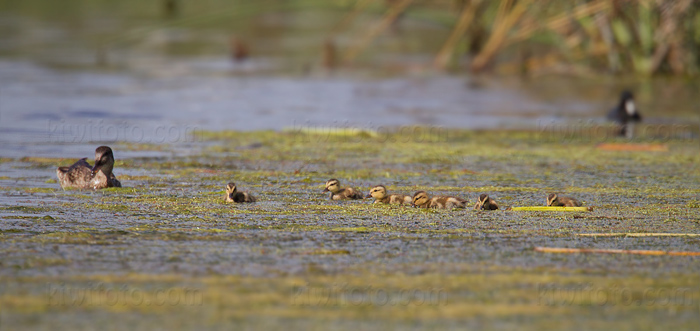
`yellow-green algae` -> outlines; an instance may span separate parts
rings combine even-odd
[[[127,314],[152,314],[193,318],[201,324],[210,326],[225,325],[233,319],[242,324],[259,325],[261,318],[301,320],[330,326],[332,320],[364,320],[386,325],[393,322],[430,323],[447,326],[476,318],[487,324],[527,320],[541,328],[570,328],[579,325],[607,326],[625,329],[647,327],[651,325],[668,324],[690,329],[695,326],[687,321],[672,323],[656,320],[667,313],[679,315],[697,314],[698,305],[687,305],[700,298],[695,277],[678,275],[662,279],[639,277],[616,278],[598,275],[562,274],[510,268],[490,268],[460,274],[427,273],[420,275],[359,273],[345,275],[313,275],[282,277],[257,277],[208,275],[196,277],[172,275],[139,274],[62,277],[43,276],[37,277],[1,278],[9,288],[0,295],[0,306],[16,315],[15,319],[41,318],[42,314],[55,313],[78,315],[84,311],[116,317]],[[594,322],[599,315],[627,317],[619,320],[610,319],[600,324]],[[679,298],[669,301],[664,293],[673,293],[680,287]],[[167,289],[169,298],[162,297],[162,289]],[[282,320],[271,325],[283,326]]]
[[[45,171],[43,178],[23,178],[21,186],[6,178],[0,193],[21,203],[0,206],[0,277],[6,285],[0,296],[3,321],[25,326],[32,321],[46,325],[53,313],[85,318],[85,312],[100,313],[106,321],[158,315],[171,320],[191,319],[209,326],[243,325],[248,327],[317,325],[335,327],[339,318],[352,327],[361,322],[379,328],[419,325],[446,328],[460,326],[515,326],[526,320],[536,328],[636,328],[661,327],[692,328],[700,322],[696,259],[687,257],[663,258],[566,255],[540,256],[531,249],[550,242],[572,247],[596,246],[635,248],[700,250],[700,240],[693,237],[653,238],[581,238],[580,233],[700,233],[700,173],[693,171],[700,162],[697,140],[667,140],[668,152],[606,151],[596,149],[597,140],[522,131],[501,132],[446,130],[438,134],[413,136],[385,131],[374,137],[366,135],[322,137],[295,132],[203,132],[199,155],[119,159],[114,170],[125,187],[97,191],[61,190],[55,182],[55,167],[75,160],[30,157],[2,162],[17,162],[17,167]],[[456,195],[474,203],[479,193],[489,193],[503,208],[515,205],[543,205],[548,192],[564,192],[595,208],[587,213],[568,213],[453,210],[421,210],[403,206],[374,205],[371,200],[332,202],[322,193],[324,181],[332,177],[365,192],[373,185],[385,184],[392,193],[410,194],[421,189],[436,195]],[[154,288],[199,289],[202,305],[148,305],[125,301],[112,305],[50,305],[49,287],[90,289],[97,283],[112,288],[140,289],[143,299],[154,300]],[[438,289],[446,298],[435,305],[422,304],[392,305],[375,301],[354,305],[347,298],[325,299],[324,293],[346,294],[369,287],[395,294],[414,289]],[[256,204],[231,204],[224,202],[224,185],[231,180],[260,199]],[[163,269],[123,269],[146,258],[133,252],[141,246],[167,250],[157,261]],[[228,267],[242,257],[265,272],[261,278]],[[162,152],[169,156],[171,146],[115,144],[114,149]],[[666,302],[665,291],[681,290],[691,302]],[[109,271],[87,268],[95,259],[109,265]],[[104,253],[102,258],[83,258],[73,252]],[[225,247],[237,247],[237,252],[220,253]],[[610,299],[604,302],[596,293],[606,293]],[[640,142],[654,142],[654,137],[641,137]],[[290,259],[297,265],[279,264]],[[200,257],[214,262],[198,263]]]

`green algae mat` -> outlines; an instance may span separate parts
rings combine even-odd
[[[635,251],[700,252],[700,142],[696,139],[664,139],[665,150],[604,150],[588,137],[555,137],[538,133],[415,129],[396,132],[324,134],[320,131],[203,132],[196,142],[180,145],[110,143],[117,160],[114,172],[125,187],[94,191],[62,191],[55,180],[55,168],[78,159],[36,157],[0,158],[0,326],[9,329],[90,329],[99,324],[108,328],[236,329],[281,328],[289,329],[518,328],[694,329],[700,322],[700,260],[698,256],[610,254],[550,254],[536,251],[536,247],[552,247],[577,251]],[[464,198],[473,205],[482,192],[497,200],[501,211],[433,210],[373,204],[371,200],[332,201],[321,191],[330,177],[363,191],[382,183],[390,193],[411,194],[419,190]],[[547,195],[554,192],[573,197],[594,209],[584,212],[553,212],[544,206],[526,212],[504,210],[512,206],[542,206]],[[232,181],[258,198],[257,204],[229,204],[224,201],[225,185]],[[84,156],[91,155],[97,145],[83,144]],[[641,137],[638,143],[657,144],[656,137]]]

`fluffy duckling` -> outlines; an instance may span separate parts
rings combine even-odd
[[[394,204],[398,204],[402,205],[405,204],[409,204],[412,202],[412,198],[410,196],[399,194],[395,194],[387,195],[386,189],[383,185],[379,185],[372,188],[369,193],[365,198],[375,198],[374,203]]]
[[[567,197],[560,197],[556,194],[553,193],[548,196],[546,201],[548,206],[574,207],[580,207],[581,203],[575,199]]]
[[[346,188],[340,188],[340,182],[336,179],[329,179],[325,184],[325,188],[323,192],[330,192],[329,198],[332,200],[357,199],[362,199],[363,195],[359,191],[355,189],[350,187]]]
[[[498,206],[495,201],[486,194],[481,194],[477,202],[474,207],[474,210],[498,210]]]
[[[255,197],[246,192],[241,192],[237,191],[237,187],[236,187],[235,183],[231,182],[227,184],[226,191],[226,202],[248,203],[257,201]]]
[[[428,196],[427,192],[423,191],[418,191],[413,195],[412,202],[412,206],[422,208],[454,209],[455,208],[465,208],[467,201],[460,198],[448,196],[438,196],[431,198]]]
[[[71,188],[86,189],[99,189],[111,187],[121,187],[121,183],[116,178],[112,172],[114,164],[114,157],[111,148],[107,146],[99,146],[95,152],[95,165],[91,167],[86,158],[82,158],[69,167],[58,167],[56,173],[60,184],[63,189]]]
[[[617,122],[619,125],[619,136],[626,136],[631,138],[633,132],[628,130],[628,122],[640,122],[642,118],[635,104],[633,94],[629,91],[623,91],[620,98],[618,105],[609,112],[608,119]]]

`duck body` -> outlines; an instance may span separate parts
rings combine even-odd
[[[424,191],[419,191],[414,194],[412,200],[412,204],[414,207],[425,208],[448,209],[461,208],[466,208],[467,201],[460,198],[448,196],[441,196],[431,197]]]
[[[326,182],[324,192],[330,192],[329,198],[330,200],[363,199],[363,194],[358,190],[350,187],[346,188],[341,188],[338,179],[331,179]]]
[[[621,136],[629,136],[632,132],[628,130],[628,124],[632,122],[639,122],[643,119],[636,106],[633,95],[630,91],[623,91],[618,104],[615,108],[611,109],[607,116],[609,120],[616,122],[620,126],[618,133]]]
[[[547,206],[562,207],[580,207],[581,203],[577,200],[573,198],[567,197],[560,197],[556,194],[550,194],[547,198]]]
[[[121,184],[112,172],[114,164],[114,160],[113,153],[110,147],[105,146],[101,146],[96,149],[95,156],[95,165],[91,167],[86,158],[79,160],[69,167],[58,167],[56,173],[60,184],[63,189],[75,188],[78,189],[99,189],[111,187],[121,187]]]
[[[474,210],[498,210],[498,206],[494,200],[490,198],[487,194],[481,194],[478,201],[474,206]]]
[[[386,189],[383,185],[379,185],[372,188],[369,194],[364,198],[375,198],[374,204],[380,203],[387,204],[397,204],[401,205],[406,204],[411,204],[412,200],[410,196],[399,194],[395,194],[387,195]]]
[[[250,194],[246,192],[241,192],[237,191],[237,187],[236,187],[235,183],[231,182],[227,184],[226,191],[226,196],[225,200],[228,202],[245,203],[249,203],[256,202],[256,198]]]

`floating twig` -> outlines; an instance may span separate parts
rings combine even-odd
[[[589,211],[592,209],[589,207],[562,207],[542,206],[528,206],[524,207],[513,207],[509,210],[518,211],[565,211],[569,212],[574,211]]]
[[[664,144],[643,144],[621,143],[602,143],[596,146],[597,149],[611,151],[646,151],[663,152],[668,151],[668,145]]]
[[[615,254],[625,254],[648,255],[661,255],[684,256],[700,256],[700,252],[676,251],[643,250],[635,250],[613,249],[587,249],[567,248],[545,247],[535,247],[535,251],[549,253],[592,253]]]
[[[690,233],[580,233],[576,236],[589,237],[696,237],[700,236],[700,234]]]

